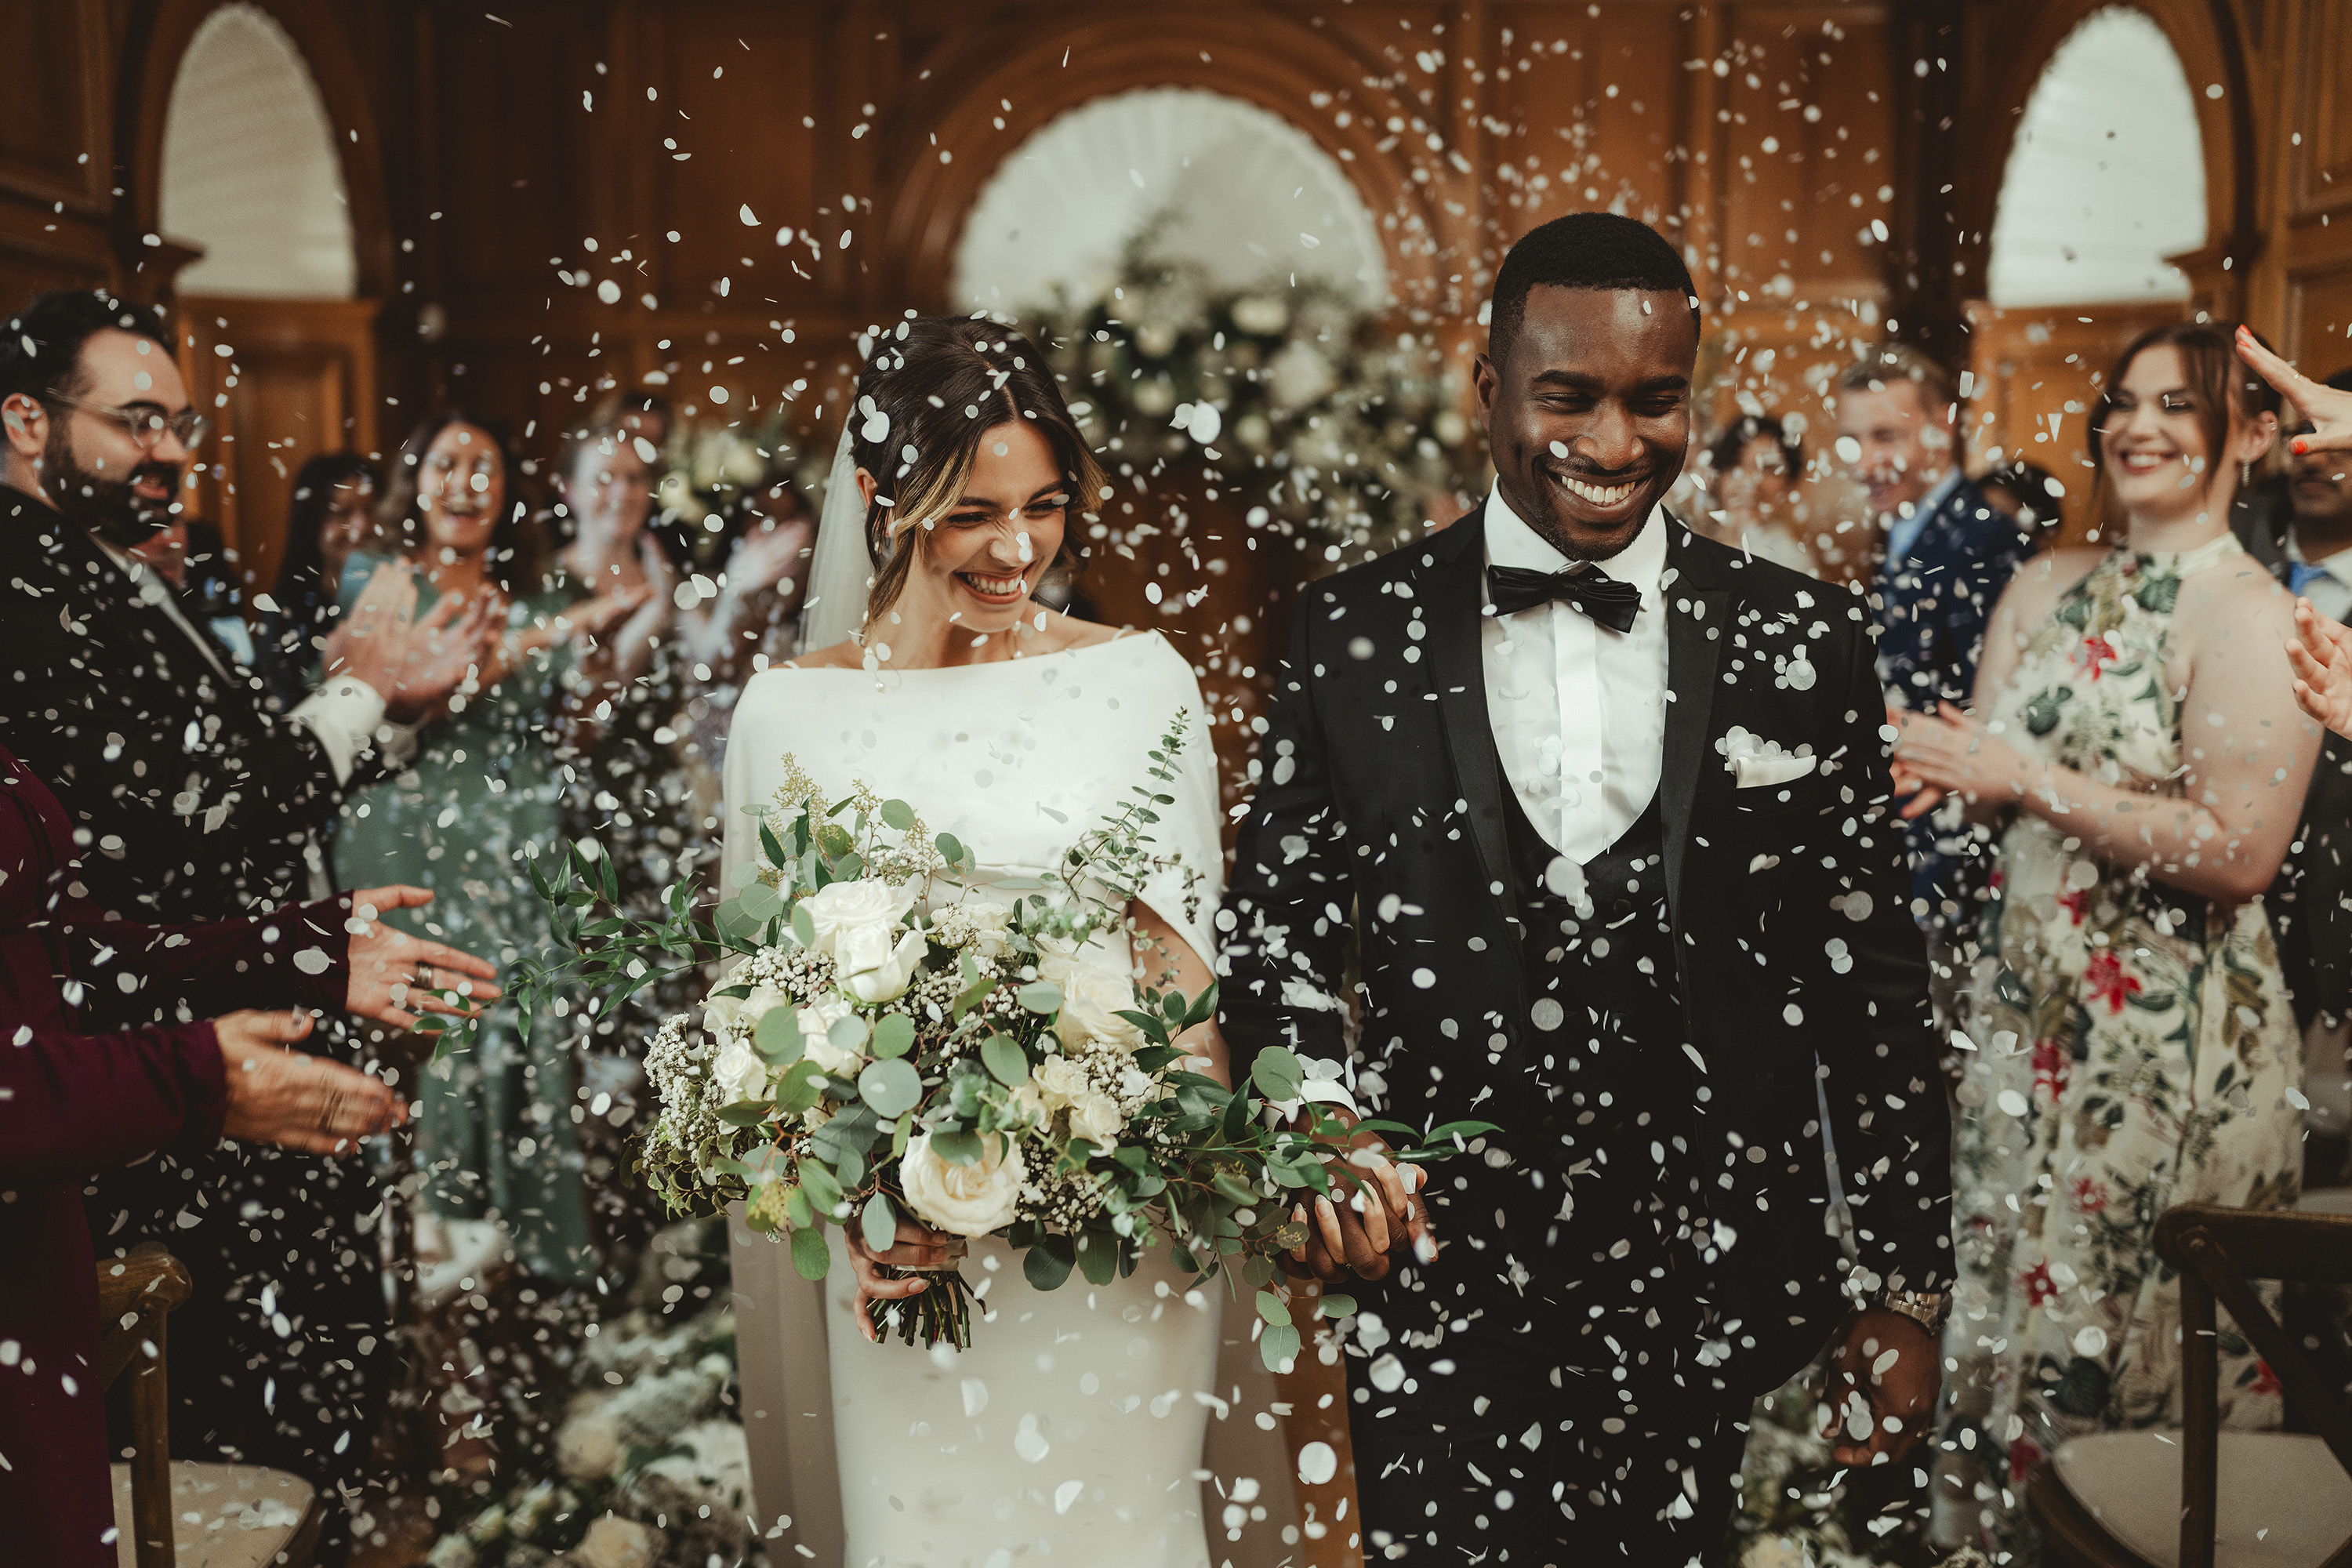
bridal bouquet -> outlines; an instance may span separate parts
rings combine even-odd
[[[1167,795],[1139,784],[1128,805],[1069,847],[1053,873],[982,884],[973,850],[866,786],[829,802],[789,757],[782,788],[756,815],[760,852],[706,922],[684,886],[670,890],[664,921],[584,918],[614,892],[610,865],[573,847],[556,879],[533,871],[571,960],[525,978],[518,1000],[567,1008],[577,987],[593,992],[598,1016],[677,966],[733,961],[697,1018],[670,1017],[649,1042],[645,1065],[660,1109],[640,1148],[639,1168],[674,1211],[702,1212],[743,1198],[753,1226],[786,1234],[796,1270],[814,1280],[828,1272],[827,1224],[856,1227],[875,1251],[892,1246],[899,1215],[965,1237],[1001,1234],[1020,1252],[1031,1285],[1054,1289],[1075,1271],[1098,1285],[1132,1272],[1147,1246],[1167,1245],[1180,1268],[1211,1279],[1232,1268],[1258,1290],[1262,1355],[1276,1368],[1298,1351],[1299,1336],[1272,1284],[1275,1255],[1305,1240],[1287,1215],[1300,1196],[1329,1192],[1324,1158],[1343,1149],[1346,1130],[1328,1115],[1275,1127],[1265,1108],[1299,1099],[1304,1069],[1287,1049],[1262,1050],[1245,1083],[1230,1089],[1201,1073],[1175,1039],[1214,1014],[1214,986],[1193,997],[1134,980],[1128,954],[1128,904],[1157,863],[1146,847]],[[971,1295],[949,1269],[891,1314],[906,1342],[970,1344]],[[1402,1160],[1440,1159],[1493,1127],[1465,1121],[1426,1131],[1372,1121]],[[1151,779],[1169,784],[1184,739],[1181,721],[1150,754]],[[1345,1315],[1351,1304],[1325,1296],[1326,1315]]]

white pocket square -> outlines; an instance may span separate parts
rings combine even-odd
[[[1772,755],[1754,754],[1736,756],[1731,761],[1738,788],[1743,789],[1776,786],[1812,773],[1817,760],[1810,755]]]
[[[1734,726],[1717,743],[1717,750],[1726,757],[1726,769],[1735,773],[1736,786],[1742,789],[1777,786],[1813,773],[1818,761],[1809,751],[1794,752],[1740,726]]]

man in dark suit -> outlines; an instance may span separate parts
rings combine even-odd
[[[2352,1046],[2352,742],[2330,733],[2307,793],[2301,826],[2279,879],[2267,898],[2298,1021],[2307,1038],[2306,1085],[2314,1108],[2315,1136],[2306,1148],[2307,1186],[2336,1185],[2347,1180],[2347,1048]],[[2338,622],[2352,615],[2352,467],[2341,453],[2314,452],[2291,457],[2284,482],[2259,485],[2233,510],[2232,525],[2242,543],[2292,590]],[[2352,392],[2352,368],[2327,378],[2329,387]],[[2301,422],[2287,437],[2305,433],[2309,424]]]
[[[1862,599],[1692,534],[1658,505],[1685,462],[1698,324],[1689,275],[1671,245],[1633,219],[1583,213],[1533,230],[1499,272],[1476,384],[1497,477],[1486,503],[1427,541],[1305,590],[1269,712],[1259,781],[1225,908],[1222,1025],[1238,1075],[1275,1045],[1329,1065],[1380,1114],[1420,1125],[1473,1117],[1501,1124],[1424,1190],[1444,1253],[1426,1263],[1373,1199],[1319,1209],[1310,1267],[1367,1275],[1347,1353],[1352,1436],[1369,1558],[1452,1562],[1682,1563],[1720,1544],[1750,1403],[1839,1336],[1845,1462],[1903,1458],[1932,1413],[1949,1254],[1946,1124],[1899,826],[1891,817],[1883,705]],[[1815,1085],[1825,1090],[1862,1257],[1841,1292]]]
[[[1889,343],[1874,348],[1841,374],[1836,395],[1839,456],[1867,491],[1871,512],[1885,534],[1883,553],[1870,582],[1872,609],[1880,629],[1876,658],[1887,700],[1898,707],[1933,712],[1938,701],[1970,704],[1984,630],[1993,606],[2032,544],[2011,516],[1988,500],[1960,468],[1957,392],[1941,365],[1905,345]],[[1985,872],[1982,837],[1956,818],[1928,814],[1908,827],[1915,917],[1929,931],[1964,936]]]
[[[409,722],[452,689],[478,653],[479,623],[452,609],[411,624],[415,588],[392,582],[330,651],[326,688],[287,715],[265,712],[259,685],[133,551],[173,517],[184,466],[203,433],[156,316],[102,295],[66,290],[40,297],[0,331],[0,742],[52,787],[73,820],[83,895],[117,919],[184,924],[236,917],[307,897],[317,868],[307,852],[351,784],[383,771]],[[388,1375],[377,1242],[367,1224],[381,1201],[365,1166],[233,1142],[107,1173],[91,1187],[88,1208],[101,1255],[154,1235],[190,1266],[198,1290],[173,1321],[173,1455],[273,1464],[329,1486],[352,1486],[366,1467]],[[81,1004],[99,1027],[154,1022],[145,997],[92,994]],[[305,1047],[351,1055],[351,1043],[323,1029]]]

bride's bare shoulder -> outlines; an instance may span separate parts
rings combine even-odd
[[[780,667],[788,669],[857,669],[863,667],[863,649],[853,639],[845,639],[835,644],[797,657]]]

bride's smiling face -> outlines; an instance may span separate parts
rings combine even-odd
[[[984,434],[963,493],[919,540],[907,586],[893,612],[909,620],[941,620],[971,633],[1006,632],[1034,609],[1029,596],[1061,549],[1070,507],[1076,500],[1048,441],[1026,420],[998,425]],[[861,469],[857,478],[870,499],[875,490],[869,475]]]

